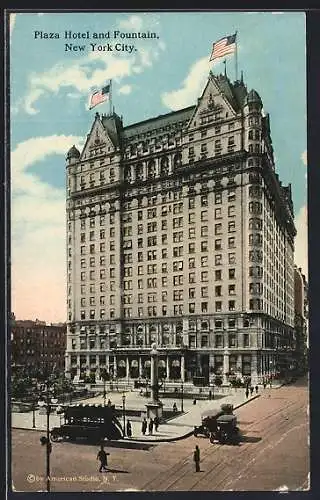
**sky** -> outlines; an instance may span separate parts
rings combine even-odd
[[[12,310],[18,319],[38,319],[53,322],[66,321],[65,178],[65,158],[68,150],[74,143],[80,150],[89,132],[96,112],[109,112],[109,104],[105,103],[89,111],[88,100],[90,94],[112,79],[112,104],[126,125],[195,104],[204,89],[210,69],[215,75],[224,71],[223,60],[209,62],[212,43],[237,31],[238,65],[248,89],[254,88],[262,97],[264,112],[270,113],[272,137],[277,171],[283,184],[291,183],[297,232],[295,262],[307,275],[307,155],[305,14],[298,12],[112,12],[73,12],[10,13],[10,110],[11,142],[11,254]],[[114,32],[127,33],[156,32],[156,38],[146,39],[114,38]],[[231,81],[235,79],[235,56],[229,55],[226,62],[227,73]],[[111,36],[104,39],[93,39],[93,32]],[[78,32],[86,37],[89,31],[89,38],[78,37]]]

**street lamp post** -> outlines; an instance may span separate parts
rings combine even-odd
[[[184,412],[184,408],[183,403],[184,401],[183,397],[184,399],[184,385],[182,380],[181,387],[181,412]]]
[[[50,492],[50,457],[52,446],[50,440],[50,423],[51,403],[56,404],[58,400],[54,398],[50,398],[49,389],[47,383],[46,397],[46,401],[42,400],[38,402],[39,407],[43,407],[46,406],[46,437],[44,441],[43,441],[46,445],[46,482],[47,492]]]
[[[123,410],[123,432],[125,438],[126,435],[126,429],[125,424],[126,426],[125,417],[125,401],[126,397],[124,393],[123,393],[122,397],[122,401],[123,405],[122,404]]]
[[[35,415],[36,405],[35,401],[33,402],[32,411],[33,412],[32,415],[33,416],[32,423],[32,428],[36,428]]]

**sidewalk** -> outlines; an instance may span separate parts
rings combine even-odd
[[[194,426],[201,424],[201,413],[209,409],[219,409],[222,403],[232,404],[235,410],[236,409],[258,397],[261,394],[250,396],[247,399],[243,390],[240,390],[235,394],[212,400],[197,400],[196,405],[193,405],[193,400],[183,400],[184,413],[179,415],[160,425],[157,432],[152,435],[147,435],[143,436],[141,433],[141,418],[130,418],[132,429],[132,438],[126,438],[127,441],[154,442],[163,442],[181,439],[193,434]],[[32,412],[26,413],[12,413],[12,428],[46,431],[46,415],[40,414],[37,410],[35,413],[35,429],[33,426],[33,417]],[[126,409],[142,408],[142,415],[145,411],[145,404],[147,400],[136,393],[126,393]],[[50,428],[61,425],[64,417],[54,414],[50,414]],[[122,395],[115,393],[109,395],[112,402],[117,407],[122,405]],[[168,399],[163,399],[164,408],[171,408],[174,401],[180,410],[181,402],[178,398],[174,400]],[[98,397],[88,400],[84,400],[78,403],[87,404],[102,404],[102,397]]]

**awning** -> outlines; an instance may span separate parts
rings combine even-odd
[[[126,363],[125,360],[119,360],[118,362],[118,366],[121,367],[126,367]]]
[[[151,365],[151,361],[150,360],[146,360],[144,364],[144,367],[150,367]]]
[[[139,365],[138,361],[136,360],[132,360],[131,363],[131,367],[138,367]]]
[[[162,368],[165,368],[166,366],[166,362],[163,360],[159,360],[158,362],[158,366]]]
[[[179,367],[180,365],[180,361],[178,360],[173,360],[172,362],[172,366],[175,367]]]

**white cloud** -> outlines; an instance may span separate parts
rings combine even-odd
[[[42,318],[48,321],[66,320],[65,267],[65,188],[56,188],[47,183],[40,180],[38,176],[28,171],[29,167],[51,155],[57,155],[57,168],[65,169],[64,157],[67,151],[73,144],[79,146],[84,142],[81,137],[71,136],[55,136],[31,138],[19,144],[11,154],[12,197],[11,210],[12,250],[12,307],[18,318]]]
[[[202,58],[191,66],[189,73],[183,82],[182,86],[180,89],[162,94],[162,101],[169,109],[176,110],[185,107],[194,103],[196,99],[201,93],[208,75],[209,71],[212,66],[212,62],[210,63],[207,56]]]
[[[121,94],[127,95],[131,93],[132,92],[132,88],[129,84],[125,85],[120,88],[119,87],[118,93]]]
[[[142,28],[143,22],[141,17],[136,15],[132,15],[129,19],[125,20],[119,22],[119,27],[125,30],[139,31]]]
[[[295,219],[295,223],[297,231],[297,235],[295,241],[295,263],[298,267],[302,268],[303,273],[308,277],[308,226],[307,207],[305,204],[299,211]]]

